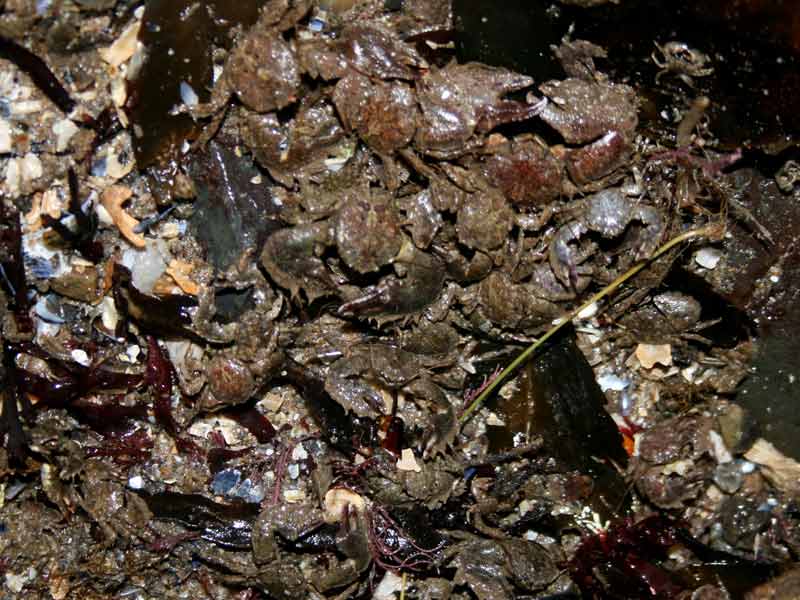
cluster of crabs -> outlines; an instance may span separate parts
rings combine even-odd
[[[655,517],[639,523],[624,522],[572,548],[572,559],[525,527],[538,508],[518,509],[530,497],[544,498],[539,518],[553,524],[562,501],[576,516],[591,484],[583,474],[561,474],[536,436],[514,438],[514,447],[490,452],[485,415],[463,427],[461,419],[482,351],[496,359],[506,346],[529,342],[596,290],[613,282],[683,226],[670,213],[670,187],[657,177],[647,178],[634,88],[611,80],[595,66],[604,49],[585,41],[566,39],[553,50],[567,77],[542,83],[504,68],[453,61],[428,34],[451,28],[449,2],[406,3],[419,8],[411,30],[379,2],[339,13],[307,0],[266,2],[255,25],[239,33],[230,49],[212,53],[217,75],[207,103],[188,93],[176,113],[189,114],[204,130],[180,159],[183,205],[152,220],[186,217],[185,237],[162,244],[193,278],[177,295],[140,289],[142,266],[119,251],[106,264],[98,308],[112,304],[117,314],[110,327],[101,308],[85,310],[85,337],[101,332],[84,365],[72,364],[78,336],[7,340],[4,365],[24,413],[32,413],[31,397],[76,415],[103,439],[85,455],[136,468],[138,488],[155,517],[191,528],[149,543],[159,553],[199,539],[248,556],[227,569],[249,584],[286,598],[367,592],[376,573],[420,572],[419,598],[456,598],[465,585],[479,598],[515,597],[519,593],[570,593],[576,585],[588,596],[625,588],[663,598],[679,589],[659,566],[671,545],[694,542],[677,521]],[[224,475],[236,466],[261,493],[257,512],[225,523],[225,509],[202,496],[186,464],[195,464],[218,496],[229,492]],[[658,295],[646,324],[661,319],[669,333],[688,331],[701,320],[699,303],[683,293]],[[234,415],[258,443],[234,449],[217,430],[204,439],[194,435],[196,422],[222,413]],[[167,434],[186,463],[170,467],[172,491],[157,477],[155,429]],[[694,70],[674,65],[698,58],[679,45],[661,47],[665,70],[704,77],[704,56]],[[120,342],[137,340],[147,358],[110,374]],[[274,428],[254,404],[270,394],[282,397],[270,416],[284,421]],[[21,265],[25,235],[10,225],[5,232]],[[243,236],[232,241],[212,208],[216,202]],[[95,403],[96,397],[122,390],[129,395],[118,405]],[[78,178],[70,170],[73,209],[82,216]],[[15,300],[19,324],[31,306],[22,292]],[[145,253],[159,243],[142,227]],[[169,503],[195,505],[183,519]],[[304,552],[319,555],[312,578]],[[150,425],[141,425],[150,414],[141,397],[153,397]],[[214,246],[225,243],[236,249],[224,257]],[[24,290],[25,272],[10,278]],[[286,501],[284,481],[297,493]],[[96,222],[83,242],[95,239]],[[302,418],[283,417],[290,407]]]

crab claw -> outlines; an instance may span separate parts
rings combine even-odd
[[[394,261],[395,268],[405,272],[405,276],[401,278],[393,275],[387,276],[365,294],[341,305],[337,312],[341,316],[351,315],[372,316],[397,316],[415,313],[424,309],[437,298],[443,287],[445,275],[445,268],[441,260],[417,249],[407,239]]]
[[[483,107],[479,111],[479,115],[476,130],[481,133],[489,132],[496,127],[503,124],[527,120],[539,115],[544,109],[548,102],[546,98],[543,98],[531,103],[507,100]]]

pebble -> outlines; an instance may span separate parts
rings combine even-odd
[[[729,494],[734,494],[739,490],[743,482],[744,474],[741,463],[747,461],[734,461],[718,465],[714,473],[713,478],[714,482],[720,489]]]
[[[144,481],[142,477],[137,475],[138,476],[133,476],[129,478],[128,482],[128,486],[130,489],[137,490],[143,489],[144,485]]]

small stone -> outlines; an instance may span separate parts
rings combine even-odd
[[[743,482],[744,475],[741,463],[745,461],[733,461],[718,465],[714,473],[713,478],[714,482],[720,489],[729,494],[734,494],[739,490]]]
[[[144,485],[144,481],[142,477],[137,475],[138,476],[133,476],[129,478],[128,482],[128,486],[130,489],[137,490],[143,489]]]
[[[300,503],[304,501],[306,497],[304,491],[297,489],[290,489],[284,491],[283,495],[286,502],[291,503]]]
[[[119,107],[123,107],[127,99],[127,83],[125,79],[121,77],[119,77],[112,80],[110,86],[112,103]]]
[[[506,425],[504,421],[494,412],[490,412],[485,423],[490,426],[501,427]]]
[[[263,500],[265,495],[263,487],[260,485],[254,484],[252,480],[248,478],[241,482],[233,495],[235,497],[249,503],[258,504]]]
[[[191,85],[184,81],[180,81],[179,88],[180,95],[182,100],[185,105],[190,107],[197,106],[199,102],[199,99],[196,92],[194,90]]]
[[[103,297],[101,304],[101,321],[103,326],[107,331],[111,332],[115,331],[119,321],[119,315],[115,305],[114,299],[110,296]]]
[[[781,490],[794,495],[800,494],[800,463],[791,458],[784,455],[766,440],[760,437],[744,455],[746,460],[760,465],[762,474],[774,485]]]
[[[34,580],[38,576],[38,571],[33,567],[29,567],[27,571],[19,574],[10,573],[6,573],[6,584],[12,592],[19,594],[26,585]]]
[[[717,431],[711,430],[708,433],[714,455],[718,463],[726,463],[731,462],[733,458],[722,437]]]
[[[23,157],[11,158],[8,162],[5,181],[8,193],[13,197],[19,196],[26,185],[42,176],[43,172],[43,167],[39,157],[29,152]]]
[[[94,303],[97,298],[97,290],[98,278],[96,270],[92,269],[73,269],[57,277],[52,279],[50,284],[52,291],[71,299],[87,303]]]
[[[275,412],[279,411],[285,400],[284,396],[280,394],[271,392],[267,392],[263,398],[260,403],[267,411],[271,412]]]
[[[756,427],[755,422],[745,409],[736,404],[730,404],[723,413],[717,417],[720,433],[727,447],[731,449],[735,453],[740,452],[747,448],[747,445],[754,440],[754,434]]]
[[[582,310],[577,314],[577,320],[589,320],[597,314],[598,310],[598,303],[594,302]]]
[[[239,404],[248,400],[255,388],[255,383],[251,372],[247,365],[235,358],[217,355],[209,363],[206,369],[206,373],[213,398],[207,400],[210,406]]]
[[[291,463],[287,468],[287,473],[291,479],[298,479],[300,472],[300,466],[296,463]]]
[[[214,494],[224,496],[228,494],[238,485],[241,478],[241,474],[239,470],[233,469],[226,469],[217,473],[211,484],[211,489]]]

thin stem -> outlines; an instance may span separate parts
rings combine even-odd
[[[642,260],[582,304],[559,319],[557,323],[516,357],[510,364],[497,375],[486,388],[482,390],[461,415],[460,421],[463,425],[488,397],[518,368],[522,365],[546,342],[562,329],[566,324],[571,322],[583,311],[613,293],[627,281],[639,273],[646,267],[676,246],[686,241],[701,237],[710,237],[720,233],[720,225],[714,224],[702,228],[687,231],[673,238],[659,248],[648,258]]]

